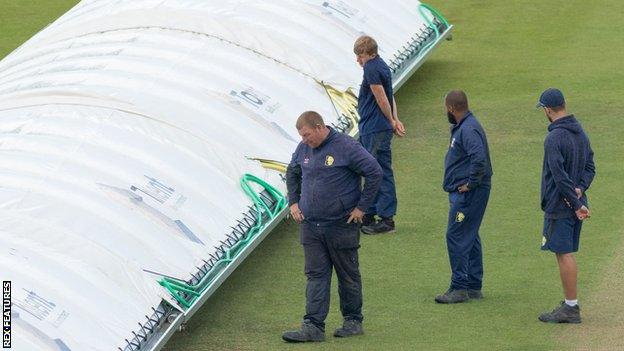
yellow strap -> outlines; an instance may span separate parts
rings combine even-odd
[[[345,91],[340,91],[332,86],[323,82],[318,82],[323,86],[327,93],[339,116],[347,121],[350,127],[344,132],[351,136],[355,136],[358,131],[357,126],[360,119],[357,109],[357,98],[350,87]]]
[[[279,161],[267,159],[255,158],[249,158],[250,160],[254,160],[260,162],[262,166],[263,167],[267,169],[275,170],[282,173],[286,173],[287,168],[287,164]]]

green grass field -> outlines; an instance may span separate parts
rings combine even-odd
[[[624,126],[617,118],[622,106],[624,47],[624,3],[617,0],[591,1],[570,0],[526,1],[431,0],[456,28],[453,41],[445,43],[396,95],[399,112],[408,129],[409,136],[394,141],[394,157],[399,201],[398,234],[362,238],[361,261],[364,289],[365,336],[341,340],[329,337],[326,343],[310,345],[287,345],[280,340],[281,331],[299,326],[304,306],[303,254],[297,236],[297,226],[289,220],[268,237],[191,320],[186,331],[177,334],[168,344],[167,350],[565,350],[624,350],[624,307],[622,303],[624,256],[623,187],[621,179],[624,168]],[[537,321],[537,314],[553,307],[562,297],[554,255],[540,252],[542,216],[539,206],[539,189],[544,137],[548,123],[542,111],[533,108],[540,92],[551,85],[561,88],[566,95],[569,110],[577,115],[591,138],[598,173],[589,194],[594,216],[584,225],[579,260],[579,296],[585,322],[580,325],[544,325]],[[485,269],[484,300],[453,306],[435,305],[432,297],[447,288],[450,276],[444,236],[448,206],[446,195],[441,189],[442,165],[448,142],[448,127],[442,100],[448,90],[458,88],[467,91],[472,108],[488,133],[494,171],[492,194],[482,229]],[[0,58],[8,53],[71,6],[76,1],[0,1]],[[335,283],[327,326],[330,332],[341,323]]]

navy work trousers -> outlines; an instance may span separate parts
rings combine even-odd
[[[452,274],[451,281],[451,289],[471,289],[480,290],[482,286],[483,272],[482,249],[479,230],[488,202],[490,191],[490,186],[481,186],[464,193],[455,192],[449,193],[449,199],[450,205],[446,238],[449,257]]]
[[[306,313],[303,320],[308,320],[324,330],[324,322],[329,310],[330,302],[330,288],[332,272],[332,267],[336,270],[340,300],[340,308],[344,319],[362,320],[362,288],[358,257],[360,225],[355,223],[347,224],[346,220],[327,225],[305,221],[300,225],[300,235],[305,257],[305,274],[307,278],[306,293]]]
[[[393,135],[393,131],[384,131],[366,135],[360,137],[360,142],[365,149],[377,160],[382,169],[383,173],[382,181],[374,202],[369,208],[364,212],[369,215],[377,215],[384,218],[392,217],[396,214],[397,206],[397,202],[395,182],[393,174],[392,165],[391,143]]]

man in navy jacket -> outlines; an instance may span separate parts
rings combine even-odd
[[[301,329],[283,333],[282,338],[288,342],[324,341],[325,321],[329,308],[332,267],[337,271],[341,311],[344,319],[343,327],[336,330],[333,336],[344,337],[362,334],[362,290],[358,256],[360,226],[366,210],[374,201],[382,179],[382,171],[377,161],[357,141],[326,126],[318,112],[306,111],[298,118],[296,126],[303,140],[295,150],[287,170],[287,187],[291,215],[300,224],[300,239],[304,249],[305,263],[305,273],[307,277],[306,296],[306,312]],[[365,180],[363,187],[360,181],[363,176]]]
[[[491,185],[492,169],[486,135],[479,122],[469,109],[467,97],[463,91],[456,90],[448,93],[445,100],[448,120],[451,125],[451,139],[445,159],[445,169],[443,187],[449,194],[450,205],[446,238],[449,257],[452,273],[450,288],[444,293],[435,297],[436,303],[454,303],[465,302],[471,298],[476,299],[482,298],[482,284],[483,270],[481,244],[479,230],[488,202]]]
[[[589,139],[581,126],[574,116],[566,111],[564,97],[559,89],[549,88],[541,94],[537,107],[542,107],[550,123],[544,145],[544,157],[541,188],[541,207],[545,214],[542,246],[542,250],[548,250],[556,254],[565,297],[565,300],[551,312],[541,314],[538,319],[543,322],[560,323],[580,323],[581,319],[577,296],[577,265],[573,253],[578,251],[582,221],[590,216],[590,212],[587,206],[587,198],[585,193],[590,186],[595,175],[595,167]]]

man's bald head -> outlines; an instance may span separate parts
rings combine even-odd
[[[297,120],[296,125],[297,130],[301,130],[305,126],[313,129],[321,126],[325,126],[322,116],[318,113],[314,111],[305,111],[299,116]]]
[[[464,91],[458,90],[453,90],[446,94],[445,103],[450,112],[454,113],[463,113],[469,110],[467,96]]]
[[[302,137],[302,142],[313,148],[317,147],[328,137],[330,130],[325,124],[320,114],[314,111],[306,111],[299,116],[296,123],[296,127],[300,136]]]

